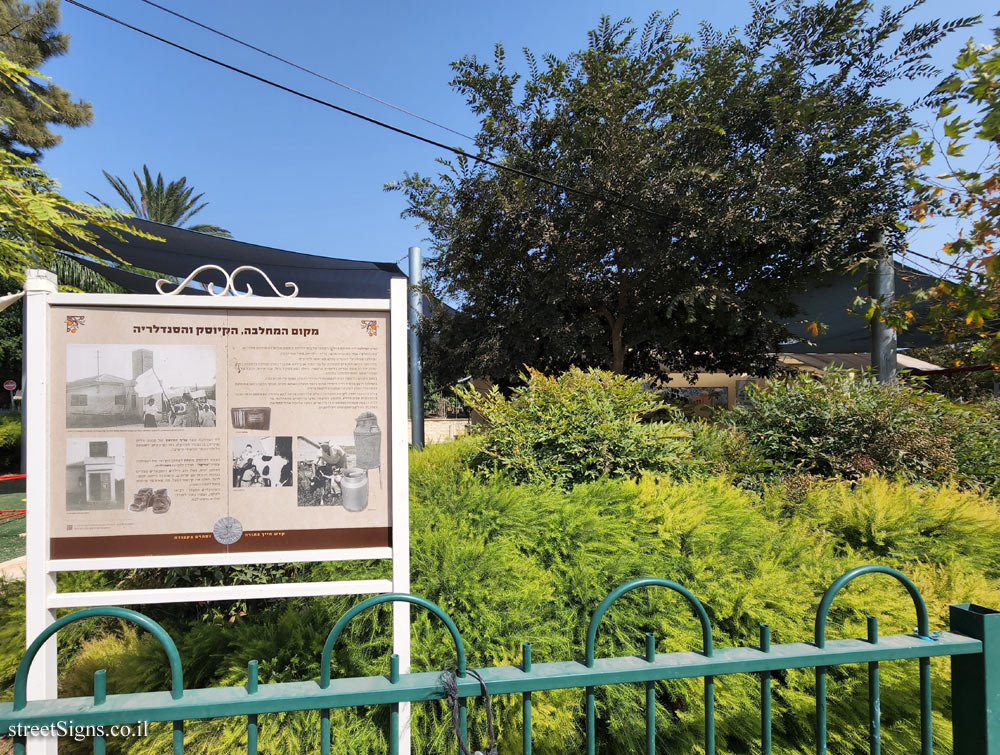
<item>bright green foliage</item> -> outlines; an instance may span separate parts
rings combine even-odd
[[[721,425],[662,423],[667,428],[688,428],[666,458],[649,462],[635,450],[642,417],[659,407],[640,382],[605,373],[575,370],[555,379],[532,371],[510,397],[466,395],[492,421],[482,434],[410,454],[412,589],[447,610],[463,633],[470,667],[519,663],[521,641],[532,642],[535,662],[582,658],[587,621],[600,601],[614,586],[644,575],[676,580],[696,593],[710,613],[716,647],[755,645],[760,623],[771,625],[774,643],[810,641],[818,598],[835,577],[862,563],[881,563],[904,570],[927,598],[933,630],[946,628],[948,603],[963,601],[1000,607],[1000,505],[969,490],[867,476],[848,464],[839,473],[859,479],[840,482],[802,473],[768,485],[777,472],[810,468],[782,456],[771,470],[759,454],[775,452],[761,423],[772,414],[804,454],[806,427],[823,427],[826,434],[853,423],[885,444],[886,408],[914,422],[921,416],[944,428],[958,416],[971,428],[974,419],[939,396],[903,385],[879,386],[866,377],[833,371],[816,380],[775,384],[757,394],[739,417],[746,435]],[[243,685],[248,660],[257,659],[262,683],[317,678],[321,647],[331,626],[358,598],[334,597],[200,607],[152,606],[143,609],[164,625],[178,643],[188,686]],[[74,625],[60,640],[63,695],[89,695],[94,670],[107,667],[110,693],[163,688],[167,675],[163,653],[152,639],[106,621]],[[659,653],[700,648],[700,630],[687,605],[667,590],[631,592],[610,610],[598,634],[597,656],[640,653],[644,631],[656,634]],[[157,580],[188,584],[387,577],[387,563],[346,563],[61,575],[60,590],[143,587]],[[911,632],[915,611],[903,588],[887,578],[860,579],[839,595],[830,614],[829,637],[863,637],[867,614],[878,615],[882,634]],[[918,681],[914,663],[883,663],[883,753],[905,755],[918,751]],[[740,675],[716,680],[719,755],[754,753],[760,724],[756,676]],[[853,755],[867,752],[867,691],[863,668],[830,669],[830,751]],[[390,649],[390,610],[384,606],[356,617],[332,656],[334,677],[386,674]],[[701,680],[657,684],[658,742],[662,752],[702,752]],[[774,738],[777,752],[812,751],[813,674],[806,669],[774,675]],[[539,755],[579,753],[583,737],[583,690],[564,690],[534,696],[534,744]],[[642,751],[642,690],[637,686],[598,690],[598,749],[618,755]],[[387,710],[333,712],[334,752],[343,755],[385,753]],[[295,755],[316,750],[320,717],[310,713],[261,716],[261,752]],[[422,611],[413,610],[413,671],[454,667],[454,649],[444,628]],[[186,751],[198,755],[238,751],[245,743],[245,720],[188,721]],[[450,717],[442,703],[413,706],[415,752],[455,752]],[[17,591],[0,591],[12,618],[0,622],[0,688],[6,688],[23,643]],[[876,456],[898,474],[925,477],[939,473],[921,444],[925,427],[918,427],[909,452]],[[521,706],[516,696],[494,700],[501,752],[519,752]],[[935,660],[935,748],[949,753],[948,662]],[[960,473],[975,456],[986,470],[998,453],[968,448],[969,429],[942,435],[952,467]],[[152,755],[166,750],[170,727],[158,725],[150,738],[118,743],[127,755]],[[858,440],[842,433],[813,459],[832,465],[852,459]],[[474,741],[485,731],[485,710],[473,702],[469,719]],[[541,428],[536,435],[507,436],[528,422]],[[89,743],[61,743],[67,753],[87,753]],[[640,472],[649,463],[661,464],[666,477]],[[585,439],[604,454],[581,453]],[[995,421],[1000,411],[987,407],[980,416]],[[571,414],[585,414],[590,426],[573,423]],[[817,403],[822,421],[809,412],[808,398]],[[609,463],[621,449],[630,462]],[[574,480],[571,463],[585,470]]]
[[[122,214],[112,209],[70,201],[58,193],[58,184],[30,161],[0,147],[0,279],[16,282],[23,280],[24,269],[30,265],[44,267],[53,259],[56,247],[72,251],[81,251],[75,244],[87,242],[100,247],[95,229],[101,229],[119,238],[129,234],[151,239],[156,237],[136,231]],[[8,59],[0,51],[0,91],[34,97],[31,80],[37,73]]]
[[[33,164],[11,153],[0,150],[0,276],[15,281],[23,281],[24,269],[29,266],[44,267],[52,260],[56,248],[82,252],[76,244],[86,242],[100,247],[94,228],[100,228],[119,238],[129,235],[150,239],[157,238],[138,231],[128,224],[127,218],[115,210],[71,201],[58,194],[58,184]]]
[[[181,226],[207,206],[207,202],[198,203],[203,194],[193,195],[194,188],[186,185],[186,176],[166,183],[161,172],[153,179],[147,166],[143,165],[143,175],[133,172],[138,190],[138,199],[132,192],[123,179],[103,171],[104,176],[127,206],[130,212],[139,217],[168,225]],[[186,229],[228,238],[232,236],[230,232],[222,227],[210,224],[192,224]],[[94,195],[89,195],[105,206],[109,206]]]
[[[21,365],[22,351],[23,325],[22,320],[22,301],[17,301],[10,305],[7,309],[0,311],[0,376],[0,380],[13,379],[17,381],[19,389],[21,387],[22,363]],[[0,294],[4,294],[21,289],[11,282],[0,280]],[[0,396],[0,406],[11,409],[9,401],[5,401]]]
[[[21,437],[22,436],[21,417],[20,412],[5,412],[0,414],[0,474],[17,473],[20,469]]]
[[[73,127],[88,125],[93,117],[90,103],[72,100],[69,92],[56,85],[33,79],[22,87],[0,89],[0,113],[4,114],[0,127],[0,150],[36,161],[44,149],[58,145],[63,138],[51,129],[52,124]],[[31,4],[15,0],[4,0],[0,5],[0,54],[24,69],[39,70],[49,58],[65,55],[69,47],[69,34],[55,32],[60,16],[58,0],[44,0]]]
[[[933,631],[946,628],[948,603],[966,600],[1000,607],[1000,511],[993,502],[950,487],[932,489],[870,477],[856,484],[816,481],[793,506],[779,486],[757,496],[717,478],[681,482],[652,478],[587,482],[568,490],[485,479],[464,466],[468,440],[411,453],[413,589],[448,610],[465,637],[471,667],[519,662],[521,641],[532,641],[535,662],[582,658],[586,627],[593,610],[612,587],[636,577],[656,574],[688,586],[708,607],[718,647],[756,644],[759,623],[771,625],[774,642],[810,642],[819,595],[839,574],[861,563],[883,563],[905,570],[927,598]],[[249,659],[260,660],[262,682],[317,678],[320,650],[330,626],[357,598],[261,601],[249,616],[237,620],[176,618],[168,607],[155,612],[178,642],[189,684],[244,684]],[[163,655],[149,638],[108,626],[95,635],[70,637],[63,694],[88,695],[94,669],[108,667],[109,691],[162,688],[167,677]],[[597,656],[640,653],[645,631],[655,632],[658,652],[699,649],[701,632],[687,605],[667,590],[631,592],[611,609],[598,633]],[[830,615],[829,638],[864,636],[866,614],[878,615],[883,634],[911,632],[915,613],[905,590],[886,577],[861,578],[838,596]],[[884,753],[908,755],[918,751],[917,671],[913,662],[882,663]],[[867,696],[864,669],[853,667],[830,670],[830,752],[853,755],[867,752]],[[716,680],[719,755],[755,752],[759,718],[756,676],[740,675]],[[699,753],[702,733],[701,681],[658,684],[658,741],[661,752]],[[813,678],[811,670],[775,675],[775,751],[812,752]],[[389,611],[383,608],[357,617],[335,651],[334,676],[387,673],[390,648]],[[582,748],[582,689],[534,696],[535,751],[547,755],[578,753]],[[637,687],[598,690],[599,752],[626,755],[642,751],[642,690]],[[386,753],[384,708],[363,712],[334,712],[334,752],[346,755]],[[317,750],[318,715],[262,715],[261,752],[296,755]],[[245,741],[245,720],[188,721],[186,751],[199,755],[238,751]],[[454,651],[443,627],[414,610],[414,671],[454,666]],[[444,705],[414,705],[414,752],[456,751]],[[950,753],[948,660],[935,660],[935,749]],[[519,753],[519,698],[495,699],[501,753]],[[310,566],[314,580],[372,575],[372,563]],[[169,732],[165,726],[152,738],[121,743],[128,755],[150,755],[164,751]],[[476,742],[486,729],[483,707],[470,705],[470,729]],[[0,655],[0,688],[10,687],[3,673],[14,653],[8,645]],[[62,742],[67,752],[87,752],[86,746]]]
[[[455,389],[465,403],[487,421],[476,434],[476,452],[471,464],[480,469],[504,473],[515,482],[536,482],[568,485],[605,476],[636,476],[643,470],[667,472],[690,447],[691,432],[680,423],[640,422],[644,417],[667,409],[641,381],[604,371],[572,369],[555,378],[531,369],[521,377],[524,383],[505,396],[495,387],[485,394],[466,384]]]
[[[942,396],[909,382],[879,383],[873,375],[830,368],[817,378],[804,373],[784,381],[775,380],[752,392],[746,404],[730,412],[725,420],[744,432],[758,453],[787,470],[822,476],[855,479],[870,473],[903,476],[915,480],[938,481],[954,478],[966,484],[997,488],[1000,476],[995,459],[1000,458],[1000,432],[994,419],[976,407],[954,405]]]
[[[13,151],[4,148],[4,139],[0,136],[0,294],[20,290],[26,267],[73,266],[69,261],[57,263],[61,258],[55,249],[80,251],[78,244],[85,242],[100,247],[95,230],[103,230],[120,239],[130,236],[159,240],[130,226],[125,216],[112,209],[70,201],[58,193],[58,184],[36,165]],[[5,57],[0,44],[0,102],[5,102],[3,95],[34,101],[43,110],[52,106],[38,98],[39,87],[35,80],[40,74]],[[21,307],[19,302],[0,314],[0,365],[5,377],[19,379],[21,372]],[[0,109],[0,123],[12,123],[6,110]],[[3,11],[22,4],[0,4],[0,19]]]
[[[25,648],[25,598],[23,581],[8,582],[0,578],[0,701],[9,702],[13,697],[13,684],[15,672]]]
[[[66,255],[58,255],[52,261],[48,269],[56,274],[61,291],[67,291],[97,293],[127,293],[126,289],[110,281],[97,272]]]
[[[943,251],[951,257],[945,278],[923,293],[932,299],[930,327],[951,340],[982,339],[984,348],[977,363],[991,362],[1000,368],[1000,28],[995,28],[991,43],[977,45],[972,38],[958,54],[951,73],[929,96],[938,107],[934,126],[927,126],[922,134],[915,130],[902,141],[907,150],[908,185],[915,197],[910,213],[916,224],[940,218],[961,229],[957,236],[945,244]],[[913,302],[903,302],[888,317],[896,324],[905,323],[906,307]]]

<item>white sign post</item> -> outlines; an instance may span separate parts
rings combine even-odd
[[[53,274],[29,269],[26,279],[25,416],[27,460],[26,629],[28,642],[56,619],[56,609],[220,600],[409,592],[409,557],[406,280],[392,279],[388,299],[318,299],[242,296],[232,278],[228,273],[226,289],[211,296],[59,294]],[[353,560],[392,559],[392,579],[60,593],[55,578],[62,571]],[[28,699],[54,698],[57,693],[56,644],[52,640],[37,655],[28,680]],[[409,604],[393,606],[393,649],[405,674],[410,664]],[[54,738],[28,738],[28,755],[55,755]],[[409,705],[400,705],[400,752],[409,753]]]

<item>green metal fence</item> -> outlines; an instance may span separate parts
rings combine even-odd
[[[704,678],[705,752],[715,752],[714,678],[730,674],[757,674],[760,678],[760,752],[771,753],[771,675],[780,670],[815,668],[816,754],[823,755],[827,749],[826,669],[842,664],[867,664],[869,684],[870,753],[881,752],[879,666],[880,662],[919,658],[921,755],[932,754],[930,658],[950,655],[952,667],[953,733],[954,755],[1000,755],[1000,612],[970,604],[952,605],[949,632],[930,633],[926,605],[913,583],[899,571],[879,565],[858,567],[837,579],[824,594],[815,618],[814,642],[771,645],[768,627],[762,625],[758,647],[714,648],[709,617],[700,601],[683,586],[662,578],[640,578],[616,588],[598,605],[588,628],[583,660],[532,664],[530,644],[524,643],[522,664],[478,670],[491,695],[521,695],[523,715],[523,752],[531,754],[532,692],[583,687],[586,698],[586,746],[588,755],[595,754],[595,688],[602,685],[643,684],[646,691],[646,753],[656,752],[654,683],[666,679]],[[398,704],[443,699],[442,671],[399,675],[398,659],[393,655],[389,676],[331,679],[331,654],[344,628],[359,613],[382,603],[402,601],[422,607],[442,621],[453,639],[457,658],[458,718],[463,739],[467,742],[465,699],[482,696],[481,684],[468,673],[463,639],[449,615],[426,599],[406,594],[385,594],[365,600],[347,612],[332,629],[323,648],[320,681],[258,685],[256,661],[250,661],[246,686],[184,690],[180,657],[171,638],[154,620],[125,608],[96,608],[77,611],[58,620],[32,642],[17,668],[13,703],[0,704],[0,734],[12,726],[49,726],[72,719],[74,726],[109,726],[145,721],[173,721],[173,753],[182,754],[184,720],[245,715],[247,722],[247,753],[258,753],[258,716],[279,712],[317,710],[321,712],[320,750],[328,755],[331,741],[330,710],[335,708],[390,705],[388,740],[391,753],[398,753]],[[26,701],[27,672],[34,657],[45,641],[67,624],[96,616],[120,617],[142,627],[157,637],[168,657],[171,678],[170,691],[106,696],[104,670],[95,673],[93,698]],[[623,594],[645,587],[664,587],[686,598],[701,624],[702,648],[697,651],[656,655],[653,635],[646,635],[646,655],[595,659],[596,636],[606,611]],[[827,614],[838,592],[855,578],[874,572],[892,576],[906,588],[914,603],[917,627],[912,634],[879,637],[875,618],[869,618],[867,639],[826,640]],[[105,753],[105,737],[94,737],[94,753]],[[25,753],[25,739],[15,738],[14,755]]]

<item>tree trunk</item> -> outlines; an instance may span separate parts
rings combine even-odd
[[[625,351],[623,341],[623,330],[625,319],[623,314],[619,314],[611,323],[611,342],[613,358],[612,363],[612,371],[618,374],[624,374],[624,369]]]
[[[618,301],[617,314],[612,314],[609,308],[603,307],[599,312],[605,319],[609,325],[612,351],[612,362],[611,369],[613,373],[624,374],[625,351],[623,333],[625,321],[625,315],[628,297],[626,288],[623,284],[619,288],[617,297]]]

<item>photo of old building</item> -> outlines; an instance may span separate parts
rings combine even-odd
[[[124,509],[125,464],[124,438],[69,438],[66,442],[66,507],[68,511],[86,511]]]
[[[72,344],[67,347],[66,428],[148,427],[179,426],[215,426],[215,347],[208,345],[167,345],[149,346],[118,344]]]

